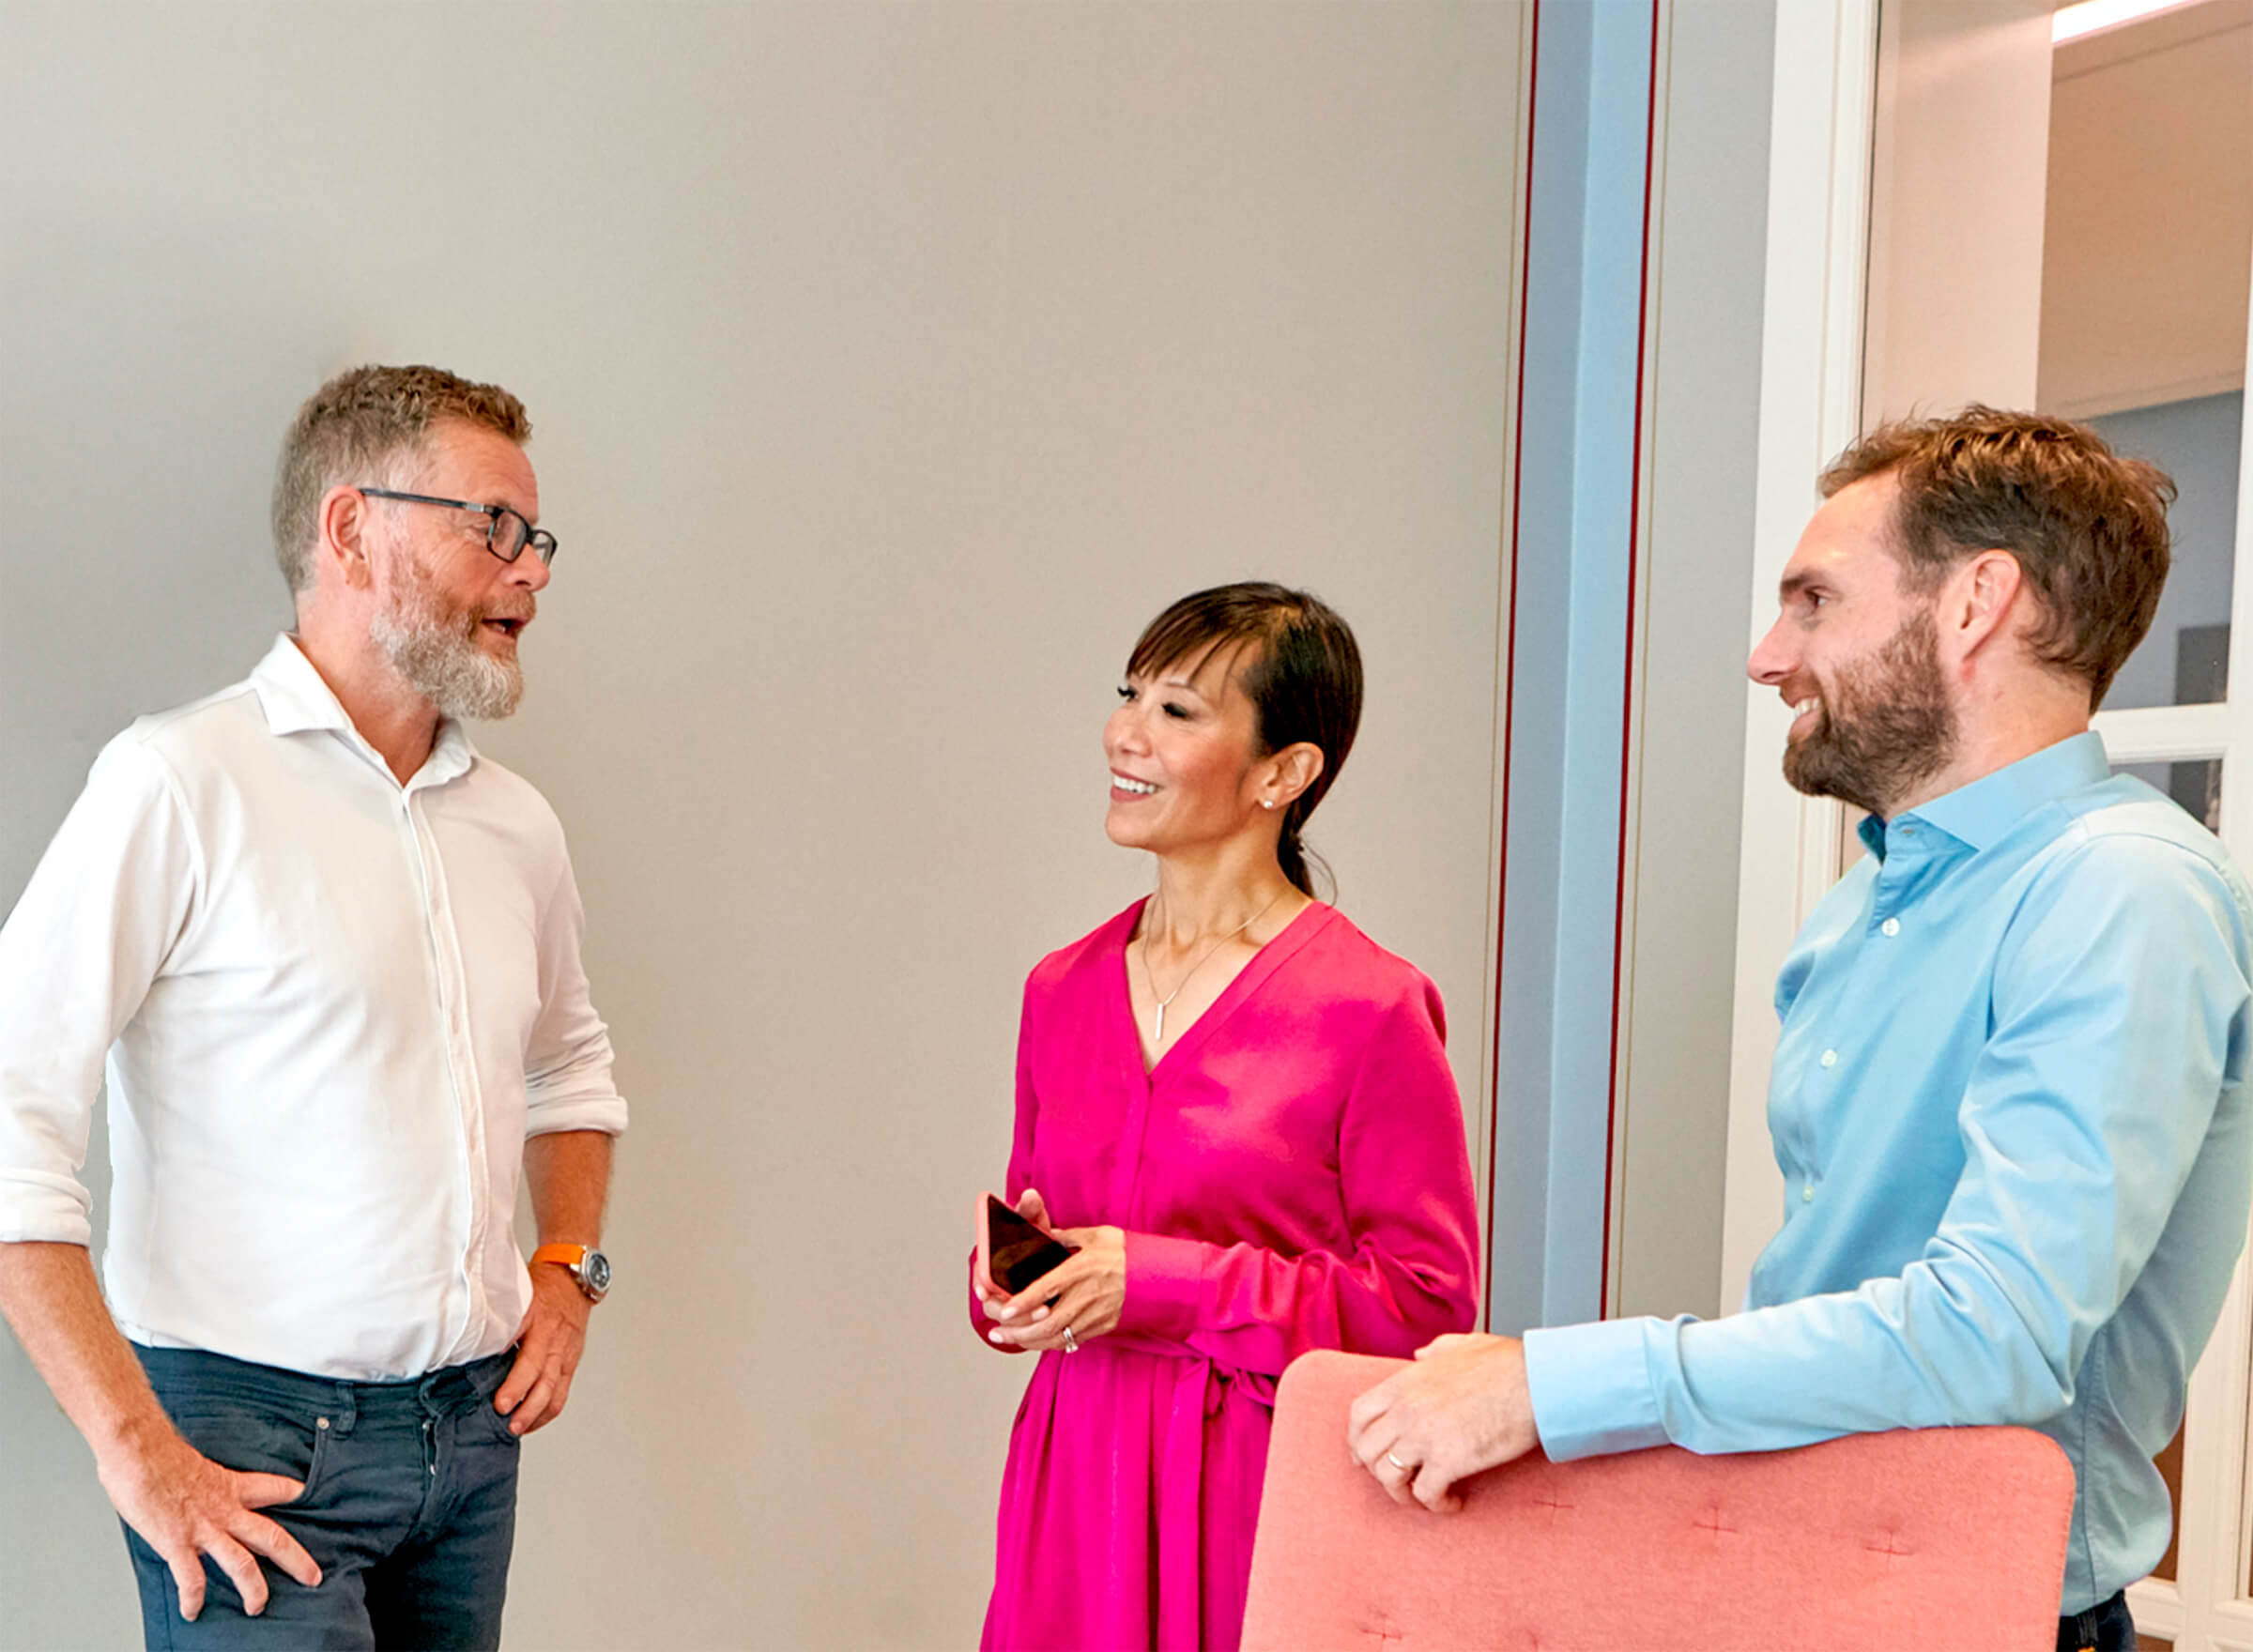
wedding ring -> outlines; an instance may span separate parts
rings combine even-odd
[[[1403,1462],[1389,1450],[1384,1454],[1387,1461],[1404,1474],[1412,1472],[1411,1465]]]
[[[1063,1331],[1064,1345],[1067,1353],[1076,1353],[1079,1346],[1072,1327],[1066,1325]]]

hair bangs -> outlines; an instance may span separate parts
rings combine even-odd
[[[1172,665],[1186,665],[1193,676],[1217,653],[1234,652],[1248,644],[1265,653],[1279,626],[1280,616],[1273,607],[1226,602],[1203,603],[1199,599],[1221,594],[1208,591],[1179,602],[1154,620],[1132,649],[1125,668],[1127,677],[1152,678]]]

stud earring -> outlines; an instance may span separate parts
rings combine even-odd
[[[1274,800],[1263,800],[1262,807],[1272,811],[1276,806]]]

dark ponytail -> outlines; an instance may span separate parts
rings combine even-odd
[[[1299,806],[1300,800],[1295,800],[1285,818],[1278,847],[1278,861],[1286,879],[1303,894],[1318,898],[1311,867],[1319,866],[1334,895],[1335,879],[1326,864],[1304,845],[1302,834],[1303,819]]]
[[[1364,680],[1357,645],[1346,621],[1312,594],[1266,582],[1243,582],[1192,593],[1171,605],[1148,625],[1127,661],[1127,676],[1152,676],[1171,665],[1231,644],[1252,644],[1255,650],[1241,669],[1240,684],[1255,709],[1260,757],[1302,742],[1314,744],[1324,756],[1322,772],[1284,811],[1278,849],[1279,864],[1289,882],[1312,898],[1316,867],[1335,888],[1327,865],[1302,841],[1305,824],[1341,770],[1356,733]]]

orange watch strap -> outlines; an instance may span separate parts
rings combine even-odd
[[[530,1263],[554,1262],[569,1267],[576,1267],[584,1261],[590,1247],[584,1246],[566,1244],[550,1244],[538,1247],[529,1259]]]

